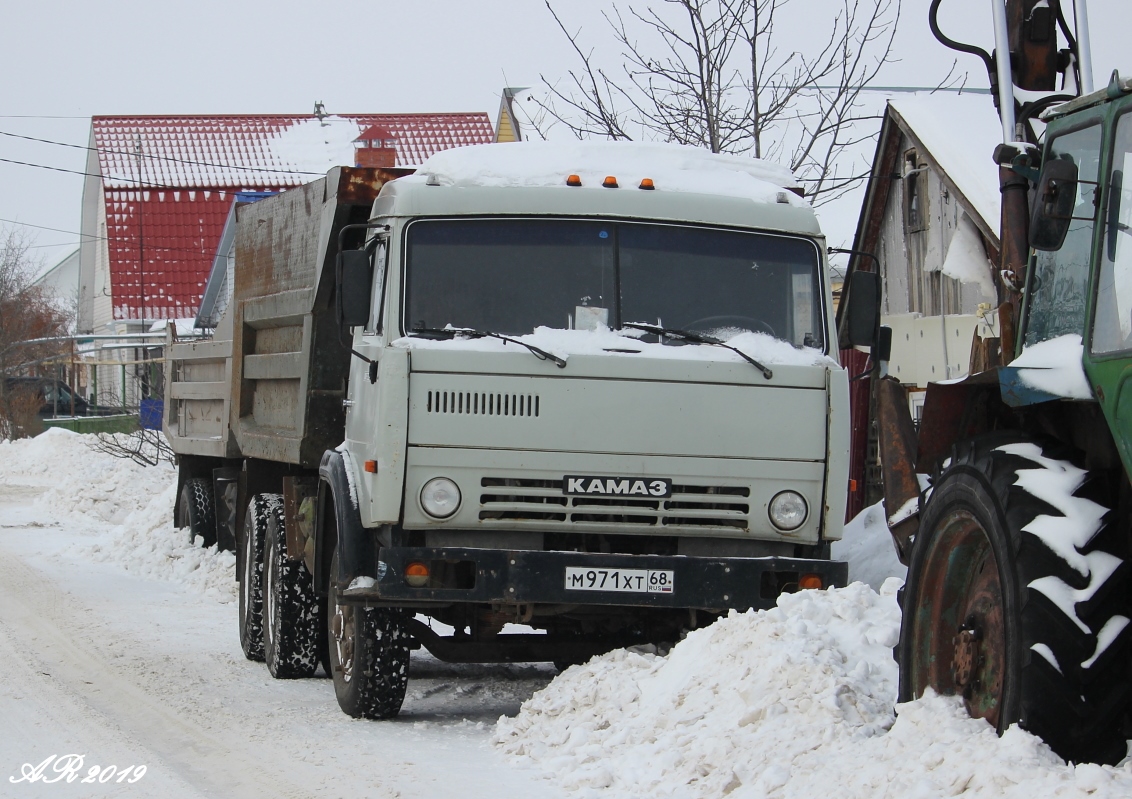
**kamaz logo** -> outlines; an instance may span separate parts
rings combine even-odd
[[[566,475],[564,479],[564,493],[570,495],[669,497],[672,493],[672,479],[644,478],[573,476]]]

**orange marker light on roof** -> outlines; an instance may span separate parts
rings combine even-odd
[[[378,465],[376,460],[366,460],[363,465],[365,472],[375,474],[378,472]]]
[[[607,176],[602,183],[603,187],[608,188],[618,188],[619,186],[618,182],[615,176]]]
[[[567,177],[566,184],[569,186],[573,186],[577,187],[582,185],[582,183],[579,175],[572,174]]]
[[[640,183],[639,189],[644,190],[654,190],[655,186],[653,180],[650,178],[643,178]]]

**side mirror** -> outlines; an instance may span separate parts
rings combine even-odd
[[[337,255],[337,280],[336,307],[339,326],[344,330],[351,327],[364,326],[368,323],[370,315],[370,300],[372,288],[372,265],[370,255],[366,250],[344,250]]]
[[[1055,251],[1061,248],[1069,227],[1078,194],[1078,167],[1071,160],[1054,159],[1046,162],[1040,175],[1030,221],[1029,242],[1033,249],[1044,251]]]
[[[845,331],[848,339],[848,345],[852,347],[861,346],[872,348],[877,345],[879,315],[881,292],[881,275],[875,272],[854,271],[850,276],[847,300],[848,304],[845,310],[847,315]]]
[[[1117,259],[1117,255],[1119,236],[1121,232],[1128,233],[1128,227],[1121,224],[1121,206],[1123,186],[1123,170],[1113,169],[1111,176],[1109,195],[1108,219],[1106,226],[1106,234],[1107,256],[1108,260],[1115,263]]]

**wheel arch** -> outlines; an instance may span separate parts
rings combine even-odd
[[[324,453],[320,467],[315,536],[315,588],[320,594],[328,591],[331,579],[344,586],[357,576],[368,575],[375,569],[376,552],[373,533],[363,526],[350,484],[349,464],[341,451],[329,450]],[[331,561],[335,550],[339,551],[338,574],[331,574]]]

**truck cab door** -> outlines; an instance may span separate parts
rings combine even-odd
[[[1132,475],[1132,102],[1125,101],[1122,109],[1117,109],[1111,159],[1106,166],[1106,179],[1100,183],[1104,192],[1095,251],[1097,267],[1094,310],[1086,358],[1086,373],[1103,408],[1126,470]]]
[[[353,462],[346,465],[352,469],[362,523],[368,526],[399,521],[407,435],[408,351],[388,347],[389,341],[397,335],[386,321],[393,294],[388,266],[390,246],[388,236],[376,239],[373,251],[373,273],[369,319],[362,329],[355,328],[352,340],[355,353],[352,362],[346,403],[345,444]]]

